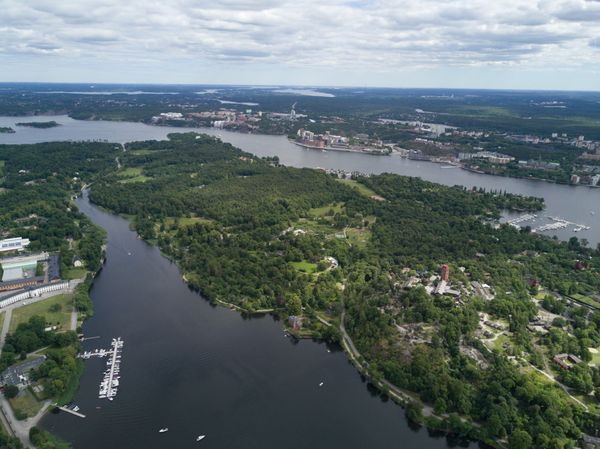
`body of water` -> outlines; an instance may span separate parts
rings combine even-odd
[[[482,175],[457,168],[445,168],[440,164],[405,159],[397,156],[376,156],[357,153],[312,150],[296,146],[285,137],[238,133],[210,128],[191,128],[161,127],[129,122],[87,121],[74,120],[66,116],[37,116],[33,117],[0,117],[0,127],[9,126],[17,131],[13,134],[0,134],[0,143],[35,143],[47,141],[76,140],[105,140],[121,143],[139,140],[166,139],[167,134],[174,132],[202,132],[216,136],[246,151],[262,156],[278,156],[282,164],[299,167],[338,169],[376,174],[386,172],[417,177],[447,185],[460,185],[468,187],[482,187],[488,189],[544,198],[547,206],[536,220],[522,223],[533,228],[549,223],[548,216],[565,219],[570,222],[591,227],[574,233],[575,225],[545,233],[564,239],[574,236],[587,239],[593,246],[600,242],[600,189],[582,186],[575,187],[539,181]],[[27,127],[16,127],[14,123],[25,121],[50,121],[57,121],[62,126],[46,129],[39,129]]]

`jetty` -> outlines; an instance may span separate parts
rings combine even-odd
[[[80,418],[84,418],[86,417],[84,414],[80,413],[77,411],[67,407],[62,406],[58,406],[57,408],[63,411],[74,415]]]

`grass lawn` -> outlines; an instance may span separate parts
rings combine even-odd
[[[6,316],[6,314],[7,313],[4,312],[0,313],[0,328],[1,330]]]
[[[134,150],[129,152],[132,154],[138,156],[148,155],[155,154],[164,150],[156,150],[142,149],[138,149],[140,150]]]
[[[196,223],[209,223],[213,222],[213,220],[201,217],[178,217],[178,223],[180,227],[192,225]],[[174,225],[176,218],[172,217],[165,218],[165,225],[170,227]]]
[[[68,280],[78,279],[86,277],[87,271],[85,268],[71,268],[66,271],[62,273],[62,275],[63,279]]]
[[[33,315],[40,315],[45,317],[48,324],[53,326],[58,325],[61,330],[69,330],[72,308],[73,295],[61,294],[42,301],[24,306],[13,310],[12,315],[9,332],[14,332],[19,323],[27,322]],[[52,312],[49,310],[54,304],[59,304],[62,308],[57,312]]]
[[[589,364],[593,364],[597,366],[600,366],[600,350],[597,351],[599,352],[593,353],[592,354],[592,359]]]
[[[365,247],[367,243],[371,237],[371,232],[369,229],[365,229],[347,228],[346,232],[348,240],[351,244],[360,247]]]
[[[297,270],[306,273],[311,274],[316,272],[317,270],[317,264],[308,262],[306,261],[302,261],[300,262],[290,262],[293,267]]]
[[[333,217],[336,213],[343,213],[343,203],[333,203],[322,207],[309,209],[308,215],[312,217],[324,217],[329,216]],[[334,211],[332,212],[330,216],[330,211]]]
[[[600,303],[597,301],[593,299],[588,296],[580,294],[576,293],[578,294],[572,294],[571,296],[581,302],[592,306],[593,307],[600,308]]]
[[[124,183],[128,183],[145,182],[151,178],[144,175],[142,168],[138,167],[129,167],[119,171],[118,176],[125,179],[118,182]]]
[[[27,415],[27,417],[32,417],[36,415],[42,407],[42,403],[41,403],[36,399],[31,391],[28,388],[20,392],[18,396],[9,400],[12,407],[15,412],[18,410]]]
[[[337,182],[338,181],[356,189],[363,195],[369,197],[376,195],[376,193],[372,190],[360,183],[354,180],[348,179],[343,179],[337,178]]]

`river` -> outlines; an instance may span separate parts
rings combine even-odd
[[[91,292],[96,314],[83,325],[86,336],[101,336],[84,342],[84,349],[108,348],[112,337],[121,336],[125,342],[121,367],[121,382],[116,400],[98,399],[98,389],[105,363],[104,359],[88,359],[75,401],[87,417],[83,419],[62,412],[46,415],[42,426],[71,442],[76,449],[160,449],[198,446],[223,449],[334,448],[406,448],[441,449],[449,446],[445,438],[431,437],[425,429],[411,430],[401,408],[383,400],[369,389],[343,353],[325,345],[306,340],[297,342],[285,336],[280,323],[268,316],[248,319],[226,308],[214,307],[186,286],[177,267],[162,256],[158,249],[139,240],[124,219],[100,210],[83,197],[78,200],[79,209],[108,232],[107,262],[95,281]],[[194,442],[198,434],[208,435],[201,443]],[[168,427],[170,432],[158,434],[161,427]]]
[[[129,122],[89,121],[74,120],[64,116],[0,117],[0,127],[9,126],[17,131],[13,134],[0,134],[0,143],[35,143],[47,141],[78,140],[105,140],[121,143],[138,140],[163,139],[171,132],[202,132],[216,136],[246,151],[262,156],[278,156],[283,164],[297,167],[326,168],[377,174],[387,172],[410,176],[417,176],[427,180],[447,185],[461,185],[470,188],[475,186],[489,189],[545,198],[547,208],[537,220],[521,223],[535,228],[549,222],[548,216],[563,218],[573,223],[591,227],[574,234],[575,225],[545,233],[564,239],[574,236],[587,239],[592,246],[600,243],[600,189],[581,186],[576,187],[531,180],[500,177],[478,174],[457,168],[445,168],[440,164],[404,159],[397,156],[383,156],[331,151],[326,152],[302,148],[291,143],[286,137],[236,133],[212,128],[189,128],[161,127]],[[57,121],[62,126],[46,129],[14,126],[17,121]]]

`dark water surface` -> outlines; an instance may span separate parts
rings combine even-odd
[[[441,164],[403,159],[397,156],[388,157],[330,151],[326,152],[306,149],[296,146],[282,136],[244,134],[210,128],[181,128],[150,126],[142,123],[74,120],[64,115],[60,116],[0,117],[0,126],[10,126],[17,131],[13,134],[0,134],[0,143],[35,143],[47,141],[78,140],[91,140],[98,139],[121,143],[139,140],[166,139],[168,133],[192,131],[214,135],[246,151],[262,156],[278,156],[283,164],[298,167],[316,167],[373,173],[388,172],[417,177],[447,185],[460,185],[468,187],[478,187],[544,198],[547,208],[537,221],[522,224],[535,227],[548,223],[547,215],[563,218],[571,222],[592,227],[577,233],[573,232],[575,225],[563,230],[549,231],[545,235],[555,235],[564,240],[574,236],[587,239],[594,246],[600,242],[600,188],[559,185],[545,182],[477,174],[457,168],[445,169]],[[25,121],[50,121],[57,121],[61,126],[48,129],[15,127],[15,123]]]
[[[76,449],[156,449],[200,447],[226,449],[395,448],[439,449],[449,447],[446,438],[433,438],[424,430],[410,430],[401,408],[376,396],[367,386],[343,353],[311,341],[294,342],[283,334],[281,324],[268,317],[245,319],[237,312],[214,307],[186,287],[176,266],[163,257],[157,249],[136,238],[125,220],[94,207],[84,197],[78,200],[80,210],[108,232],[107,263],[95,281],[91,294],[96,314],[83,325],[86,336],[101,336],[84,343],[84,349],[108,348],[112,337],[121,336],[125,342],[121,367],[121,383],[117,397],[113,402],[98,398],[98,389],[106,359],[87,361],[75,402],[87,416],[84,420],[65,413],[46,415],[42,426],[71,442]],[[206,439],[197,443],[195,438],[206,433]],[[158,434],[161,427],[168,427],[170,432]]]

